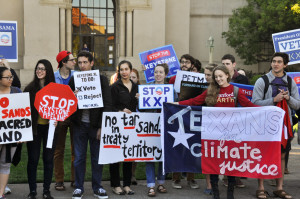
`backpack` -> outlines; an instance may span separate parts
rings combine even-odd
[[[267,75],[263,75],[262,78],[263,79],[265,84],[264,91],[263,99],[265,99],[265,94],[266,94],[270,84],[272,85],[274,84],[270,83],[268,78]],[[292,80],[293,79],[289,76],[287,76],[288,84],[289,85],[284,85],[280,84],[279,86],[289,87],[288,88],[288,90],[291,95]]]

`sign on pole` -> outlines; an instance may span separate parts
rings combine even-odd
[[[182,81],[189,82],[206,83],[205,74],[192,72],[187,71],[183,71],[179,70],[181,71],[177,71],[176,78],[174,85],[174,88],[177,93],[181,93],[180,92],[181,83]]]
[[[101,86],[99,70],[89,70],[91,71],[74,72],[74,76],[75,88],[78,92],[77,94],[78,104],[79,109],[85,109],[98,108],[103,107],[102,91]]]
[[[154,69],[157,64],[167,63],[169,67],[169,72],[167,76],[168,77],[174,76],[179,69],[180,69],[180,65],[177,58],[173,45],[168,45],[161,47],[150,50],[140,53],[139,54],[140,59],[141,63],[145,66],[146,70],[144,72],[146,80],[147,83],[155,81],[154,76]]]
[[[283,52],[288,54],[290,59],[289,65],[300,63],[300,29],[295,29],[297,30],[292,30],[278,33],[272,34],[273,41],[275,52]]]
[[[1,19],[0,24],[0,59],[4,59],[3,58],[9,61],[10,62],[18,62],[18,44],[17,25],[17,21],[2,21]]]
[[[0,110],[1,114],[0,127],[0,144],[4,144],[29,141],[33,140],[32,130],[31,111],[30,106],[29,93],[17,93],[13,94],[4,94],[0,96]]]
[[[101,133],[99,157],[99,164],[107,164],[126,161],[161,161],[162,154],[161,143],[160,117],[160,113],[133,113],[129,114],[122,112],[104,112],[103,115]]]
[[[174,102],[174,89],[172,84],[154,84],[152,85],[140,85],[138,86],[139,100],[139,109],[161,109],[163,104],[163,102]]]

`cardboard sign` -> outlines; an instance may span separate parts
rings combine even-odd
[[[161,146],[160,113],[133,113],[129,114],[122,112],[103,112],[100,146],[99,159],[99,164],[107,164],[126,161],[161,161],[162,151]]]
[[[76,90],[78,90],[77,96],[79,109],[85,109],[98,108],[103,107],[102,91],[101,86],[99,70],[89,70],[91,71],[74,72],[75,91]]]
[[[186,71],[177,71],[176,78],[174,85],[175,92],[180,93],[180,89],[181,83],[182,81],[189,82],[206,83],[205,74],[192,72]]]
[[[77,100],[74,94],[69,86],[55,83],[49,83],[49,84],[40,90],[36,95],[34,105],[37,110],[42,118],[52,120],[59,121],[63,121],[69,117],[71,115],[77,110]]]
[[[289,65],[300,63],[300,29],[295,29],[297,30],[292,30],[278,33],[272,34],[272,36],[274,47],[275,52],[283,52],[288,54],[290,59]]]
[[[172,84],[154,84],[152,85],[140,85],[138,86],[139,98],[139,109],[161,109],[163,104],[163,102],[174,102],[174,89]]]
[[[273,179],[281,177],[281,139],[283,126],[284,110],[275,106],[271,106],[244,108],[185,106],[164,103],[163,112],[164,121],[162,125],[162,131],[164,166],[165,172],[188,172],[210,174],[218,174],[232,176]]]
[[[0,21],[0,59],[6,58],[9,62],[18,62],[18,43],[17,38],[18,40],[17,29],[17,21]]]
[[[201,94],[207,89],[209,84],[207,83],[190,82],[182,81],[181,83],[180,92],[179,101],[181,101],[193,98]]]
[[[180,69],[180,65],[174,49],[172,45],[168,45],[161,47],[157,48],[147,51],[140,53],[139,54],[140,59],[141,63],[145,66],[146,70],[144,72],[146,80],[147,83],[155,81],[154,76],[154,69],[157,64],[167,63],[169,67],[169,72],[167,76],[168,77],[174,76],[179,69]]]
[[[32,130],[31,111],[30,106],[29,93],[17,93],[13,94],[0,94],[0,111],[1,115],[0,126],[0,144],[5,144],[19,142],[29,141],[33,140]]]

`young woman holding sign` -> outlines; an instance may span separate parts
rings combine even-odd
[[[138,103],[136,97],[135,97],[138,91],[138,87],[130,78],[130,74],[132,71],[132,65],[129,61],[123,60],[118,65],[117,71],[118,75],[118,79],[111,87],[113,110],[116,111],[128,113],[135,112]],[[120,182],[119,163],[110,164],[110,169],[111,185],[113,188],[113,192],[118,195],[125,195],[123,194],[133,195],[135,191],[132,191],[130,187],[131,183],[132,171],[132,162],[123,162],[123,184],[124,190],[120,187]]]
[[[207,106],[218,107],[236,107],[236,100],[244,107],[259,107],[248,100],[244,93],[239,88],[237,99],[234,98],[234,86],[230,84],[231,77],[228,70],[225,66],[218,66],[213,70],[212,79],[208,88],[208,89],[201,94],[194,98],[185,101],[181,101],[177,104],[184,105],[201,105],[205,103]],[[219,199],[218,179],[218,175],[214,174],[211,174],[210,177],[213,193],[213,199]],[[234,199],[234,195],[233,195],[235,183],[235,176],[228,176],[227,199]]]
[[[33,141],[27,142],[28,160],[27,169],[27,173],[30,192],[27,199],[35,199],[37,194],[37,187],[36,182],[37,172],[37,168],[39,160],[41,148],[41,144],[43,141],[43,157],[44,173],[43,196],[44,199],[54,199],[50,194],[50,185],[52,180],[53,170],[54,146],[51,148],[46,148],[48,135],[49,124],[49,120],[41,118],[36,109],[34,104],[36,93],[51,82],[55,82],[54,74],[52,66],[50,62],[46,59],[42,59],[37,62],[35,69],[34,78],[24,90],[24,92],[29,92],[30,96],[30,101],[32,120],[33,137]]]
[[[12,144],[0,144],[0,199],[5,199],[4,192],[6,184],[7,184],[10,172],[10,167],[18,144],[14,143]],[[14,77],[9,69],[5,67],[0,67],[0,97],[1,99],[1,94],[5,94],[20,93],[21,91],[19,88],[11,86],[13,81]]]
[[[149,188],[148,192],[148,196],[153,198],[156,194],[155,189],[155,162],[147,162],[146,165],[146,169],[147,187]],[[154,72],[154,77],[155,79],[154,84],[166,84],[166,77],[169,72],[169,66],[165,63],[161,64],[157,64],[155,67]],[[165,175],[163,175],[162,168],[162,162],[158,162],[158,168],[157,179],[158,183],[157,192],[162,193],[166,193],[167,191],[164,185],[165,181]],[[147,112],[152,112],[159,113],[162,111],[159,109],[153,109],[151,110],[144,110]],[[176,92],[174,92],[174,97],[176,102],[178,99]]]

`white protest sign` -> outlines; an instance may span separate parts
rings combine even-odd
[[[0,112],[1,116],[0,123],[0,144],[5,144],[18,142],[29,141],[33,140],[32,130],[31,111],[30,106],[29,93],[16,93],[14,94],[6,94],[0,95]]]
[[[205,74],[192,72],[186,71],[177,71],[175,83],[174,84],[174,88],[177,93],[180,93],[181,81],[192,82],[202,83],[206,83]]]
[[[154,84],[152,85],[140,85],[138,86],[139,100],[139,109],[161,109],[163,104],[163,102],[174,102],[174,89],[172,84]]]
[[[56,120],[49,120],[49,124],[48,135],[46,148],[52,148],[54,136],[56,126],[54,125],[55,121]]]
[[[101,86],[100,79],[99,70],[89,70],[91,71],[75,72],[74,73],[75,90],[78,90],[77,96],[79,109],[85,109],[98,108],[103,107],[103,103]]]
[[[102,122],[99,157],[99,164],[107,164],[126,161],[153,161],[151,162],[161,161],[162,153],[161,143],[160,114],[158,113],[133,113],[129,114],[122,112],[104,112]]]

